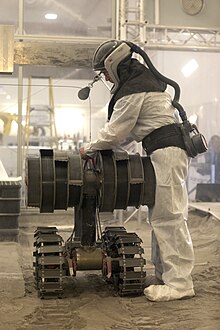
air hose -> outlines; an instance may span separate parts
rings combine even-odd
[[[179,102],[180,94],[180,88],[178,84],[173,80],[164,76],[155,68],[147,54],[138,46],[134,44],[131,42],[127,42],[127,43],[131,48],[132,51],[138,54],[140,54],[146,63],[149,69],[153,74],[156,77],[160,80],[173,87],[175,92],[174,95],[174,97],[172,101],[172,105],[178,110],[181,118],[183,122],[186,122],[187,120],[187,116],[185,111]]]
[[[180,94],[180,88],[178,84],[173,80],[163,75],[155,68],[147,54],[140,47],[135,44],[131,42],[125,42],[131,47],[131,51],[141,55],[147,65],[149,69],[155,77],[174,88],[174,96],[172,101],[172,105],[177,109],[182,120],[182,124],[179,124],[180,130],[181,130],[186,149],[187,153],[189,157],[195,157],[198,153],[202,153],[207,151],[207,143],[204,136],[200,134],[196,126],[191,124],[188,119],[185,111],[179,102]]]

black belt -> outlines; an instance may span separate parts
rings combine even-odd
[[[169,125],[163,126],[157,129],[156,129],[148,135],[142,140],[142,145],[144,149],[147,153],[149,155],[154,151],[158,149],[164,148],[172,146],[181,148],[182,149],[186,150],[184,142],[179,124],[174,123]]]

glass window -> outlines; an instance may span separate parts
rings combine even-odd
[[[110,92],[101,81],[96,83],[90,92],[90,99],[80,100],[78,96],[79,90],[88,85],[92,80],[95,74],[91,71],[91,80],[88,76],[88,72],[80,72],[71,68],[50,68],[43,66],[33,66],[25,65],[23,68],[23,91],[22,122],[22,136],[23,146],[28,140],[28,153],[36,153],[41,148],[49,148],[58,146],[59,150],[72,150],[77,151],[82,143],[96,138],[98,130],[104,126],[107,116],[107,110],[105,106],[108,102],[110,97]],[[0,159],[4,166],[6,171],[9,176],[17,176],[17,158],[18,126],[17,122],[18,118],[18,67],[15,65],[15,70],[12,76],[8,76],[0,75]],[[30,117],[30,124],[26,126],[27,112],[29,111]],[[50,118],[50,113],[53,113],[54,118]],[[23,154],[24,157],[27,153],[27,149]],[[50,128],[52,128],[52,135],[50,129]]]
[[[11,0],[1,0],[0,19],[0,24],[3,25],[14,25],[15,27],[15,32],[17,31],[18,27],[18,7],[19,1]]]
[[[24,29],[26,34],[50,35],[71,36],[106,37],[111,37],[111,31],[112,1],[95,0],[97,1],[85,0],[24,0]]]
[[[189,200],[194,201],[197,197],[197,188],[201,185],[220,183],[220,125],[219,127],[220,118],[219,75],[220,77],[219,53],[193,52],[177,52],[164,51],[151,53],[156,57],[156,65],[160,72],[166,76],[176,81],[179,85],[181,90],[180,99],[180,103],[184,108],[190,121],[196,124],[199,130],[206,138],[209,148],[207,152],[199,155],[195,158],[191,159],[189,171],[188,182]],[[169,92],[173,93],[172,87]],[[211,198],[206,201],[211,201]]]
[[[18,127],[17,122],[18,118],[17,113],[18,115],[18,96],[17,92],[18,92],[16,73],[10,76],[0,75],[0,159],[9,177],[10,176],[17,176],[17,131]]]

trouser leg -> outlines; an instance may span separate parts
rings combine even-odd
[[[192,244],[188,229],[185,221],[180,220],[179,225],[175,220],[175,224],[171,219],[171,224],[167,224],[166,228],[160,223],[152,221],[153,226],[155,235],[156,236],[160,252],[161,264],[157,260],[155,269],[158,275],[161,269],[160,266],[162,266],[162,279],[164,283],[168,285],[177,289],[189,289],[193,287],[191,275],[194,263],[194,257]]]
[[[160,255],[160,251],[156,237],[153,230],[152,229],[151,241],[151,245],[152,249],[151,250],[151,258],[153,263],[155,267],[155,277],[160,280],[162,281],[163,268]]]
[[[194,264],[194,258],[193,247],[189,231],[187,226],[188,198],[185,182],[187,163],[187,159],[183,150],[177,148],[170,150],[174,148],[168,148],[156,152],[152,160],[156,175],[156,186],[155,205],[152,210],[150,220],[155,237],[157,245],[153,247],[154,251],[154,259],[157,266],[156,271],[161,271],[160,265],[162,265],[162,278],[165,284],[178,290],[191,289],[193,285],[191,274]]]

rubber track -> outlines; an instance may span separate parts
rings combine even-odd
[[[136,233],[127,233],[124,227],[106,227],[104,232],[102,236],[103,240],[103,244],[104,250],[107,256],[111,258],[111,270],[112,274],[110,279],[118,293],[122,296],[126,295],[141,294],[143,293],[146,275],[144,268],[146,261],[143,257],[144,250],[141,246],[142,241]]]
[[[63,268],[64,261],[63,254],[62,237],[57,234],[57,227],[38,227],[34,234],[35,240],[34,244],[35,250],[33,254],[35,258],[34,265],[35,286],[38,291],[38,296],[45,299],[56,298],[62,298],[63,292],[63,278],[64,272]]]

